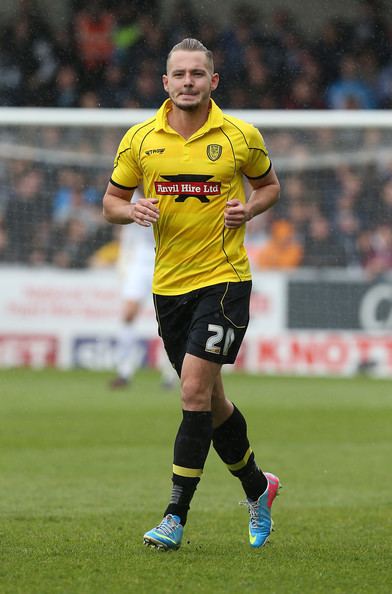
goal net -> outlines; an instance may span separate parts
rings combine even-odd
[[[316,112],[233,111],[229,112],[256,125],[262,132],[282,187],[280,203],[248,225],[247,243],[256,285],[251,311],[258,322],[249,331],[249,347],[239,364],[252,371],[343,373],[362,372],[389,375],[392,368],[392,348],[389,336],[392,326],[392,142],[392,117],[387,112]],[[112,170],[113,159],[122,135],[130,126],[152,115],[151,110],[29,109],[0,108],[0,259],[3,291],[0,305],[3,321],[0,330],[0,364],[28,363],[36,357],[44,364],[83,365],[108,368],[112,363],[111,349],[116,340],[109,330],[109,312],[122,307],[116,269],[119,253],[119,230],[102,218],[102,198]],[[91,337],[90,351],[86,346],[82,362],[69,347],[65,356],[53,354],[63,340],[76,344],[67,315],[79,330],[84,325],[81,342]],[[64,316],[64,333],[60,338],[46,321]],[[101,321],[106,342],[99,355],[98,337],[93,333]],[[150,309],[142,331],[151,339],[153,313]],[[51,342],[35,339],[46,326]],[[27,322],[24,340],[20,331]]]

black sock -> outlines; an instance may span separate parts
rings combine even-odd
[[[232,474],[240,479],[244,490],[248,498],[252,500],[257,500],[266,489],[268,485],[268,481],[257,465],[247,437],[247,427],[245,419],[239,410],[234,405],[234,410],[231,416],[220,426],[214,429],[212,438],[213,446]]]
[[[173,485],[170,502],[163,515],[170,514],[180,516],[181,524],[185,525],[191,501],[200,479],[209,450],[212,434],[212,415],[210,411],[184,411],[182,422],[179,428],[174,445],[173,473],[172,480]]]

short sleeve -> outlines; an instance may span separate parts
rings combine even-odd
[[[272,165],[262,136],[258,129],[250,125],[248,136],[247,134],[248,150],[248,159],[244,164],[241,171],[250,179],[256,179],[265,176],[270,170]]]
[[[135,147],[134,145],[135,135],[130,129],[124,136],[120,144],[114,160],[114,167],[111,178],[112,183],[120,187],[128,189],[133,189],[139,185],[142,179],[142,173],[141,173],[138,161],[135,157]]]

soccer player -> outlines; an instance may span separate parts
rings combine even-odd
[[[119,272],[122,279],[122,296],[123,300],[121,324],[121,328],[118,337],[118,350],[116,364],[116,376],[109,383],[110,389],[120,389],[128,387],[141,364],[143,354],[139,346],[137,324],[138,318],[145,303],[151,299],[151,288],[154,266],[154,242],[152,228],[147,229],[138,225],[123,226],[121,236],[118,263]],[[177,376],[165,353],[158,362],[161,374],[161,384],[163,388],[173,388],[177,383]],[[133,202],[141,197],[141,192],[134,192]]]
[[[240,479],[245,492],[250,515],[249,538],[252,547],[263,547],[272,529],[271,506],[279,487],[279,478],[259,469],[248,439],[246,421],[237,407],[226,397],[221,374],[222,364],[234,363],[248,324],[251,276],[244,240],[246,222],[270,208],[278,199],[280,187],[261,134],[252,125],[223,113],[212,99],[211,94],[218,86],[219,76],[214,70],[212,54],[199,40],[187,38],[172,48],[167,59],[167,70],[163,77],[163,86],[169,97],[152,118],[130,128],[121,141],[115,160],[112,176],[103,200],[104,215],[109,222],[120,224],[136,223],[144,227],[153,226],[156,248],[153,294],[159,333],[163,339],[166,351],[181,380],[182,420],[175,438],[171,495],[162,522],[144,534],[144,544],[166,550],[179,548],[191,501],[201,477],[211,443],[232,474]],[[132,205],[130,201],[134,189],[142,182],[145,196]],[[253,189],[248,201],[244,199],[243,174],[247,177]]]

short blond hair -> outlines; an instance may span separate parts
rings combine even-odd
[[[214,73],[214,65],[213,56],[212,52],[205,47],[199,40],[192,38],[186,38],[174,46],[169,53],[167,58],[166,67],[168,71],[168,63],[174,52],[182,50],[183,51],[198,51],[204,53],[206,57],[208,66],[212,73]]]

